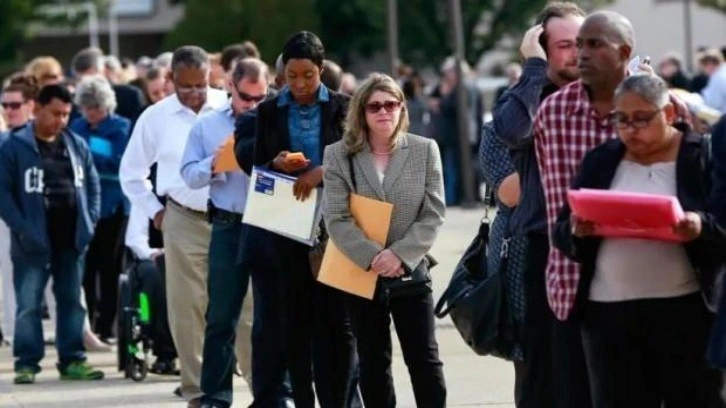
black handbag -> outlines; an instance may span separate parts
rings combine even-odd
[[[499,270],[489,271],[487,267],[487,258],[490,228],[488,217],[486,215],[480,226],[478,233],[458,263],[448,286],[437,303],[434,312],[439,319],[450,314],[453,323],[468,346],[478,355],[491,355],[507,359],[511,359],[515,343],[515,328],[510,314],[503,273],[507,268],[507,239],[502,243],[501,262]]]
[[[433,292],[430,271],[437,263],[433,257],[426,255],[416,268],[412,270],[403,264],[405,272],[403,276],[396,278],[380,278],[375,298],[379,301],[387,304],[391,300],[406,297],[418,296]],[[357,193],[357,184],[352,155],[348,155],[348,161],[353,189],[353,193]]]

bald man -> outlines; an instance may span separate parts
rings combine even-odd
[[[594,147],[618,135],[608,115],[614,108],[614,90],[625,77],[629,59],[635,44],[633,28],[625,16],[607,11],[590,14],[579,29],[576,41],[578,46],[577,63],[581,79],[566,85],[543,102],[535,118],[534,133],[537,161],[545,195],[548,236],[550,236],[558,214],[563,206],[571,180],[585,154]],[[548,302],[556,317],[552,327],[552,348],[556,406],[577,408],[590,406],[588,373],[580,333],[581,320],[578,307],[588,300],[589,282],[580,281],[580,267],[555,248],[550,241],[546,278]]]

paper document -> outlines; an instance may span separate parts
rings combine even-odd
[[[234,134],[231,134],[225,141],[218,152],[217,159],[214,168],[214,173],[239,171],[240,169],[235,156],[234,145]]]
[[[327,285],[349,293],[369,299],[373,298],[375,291],[378,276],[375,272],[365,270],[354,263],[335,245],[332,236],[328,242],[318,277],[318,281]],[[393,204],[354,194],[350,194],[350,212],[356,223],[363,232],[367,238],[385,246],[390,225],[393,208]]]
[[[684,213],[676,197],[672,196],[644,194],[592,189],[581,189],[568,191],[568,201],[573,213],[580,218],[596,223],[595,235],[607,237],[636,238],[678,242],[683,240],[673,232],[673,227],[684,217]]]
[[[296,178],[254,166],[251,176],[246,207],[242,221],[243,223],[255,226],[311,246],[313,245],[315,227],[321,218],[320,208],[321,194],[321,189],[317,188],[313,191],[308,199],[304,201],[297,201],[293,193],[293,188]]]

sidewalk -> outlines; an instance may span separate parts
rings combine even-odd
[[[60,382],[54,366],[57,357],[53,347],[46,347],[46,358],[42,361],[43,372],[39,374],[35,385],[17,386],[12,384],[13,374],[12,353],[8,347],[0,347],[0,407],[48,408],[53,407],[185,407],[184,402],[171,393],[177,385],[178,378],[151,375],[143,382],[137,383],[124,379],[121,373],[116,372],[116,353],[101,353],[89,354],[89,362],[106,371],[106,379],[98,382]],[[449,407],[487,407],[508,408],[514,406],[512,400],[514,376],[511,364],[499,359],[477,356],[463,343],[449,318],[437,321],[437,334],[447,382]],[[433,270],[435,295],[436,299],[446,286],[458,258],[476,233],[483,210],[468,210],[452,209],[447,212],[447,221],[431,254],[441,263]],[[399,408],[416,407],[406,369],[397,341],[393,341],[396,347],[393,368]],[[235,377],[235,407],[246,407],[252,400],[250,392],[242,379]]]

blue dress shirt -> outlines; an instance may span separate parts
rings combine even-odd
[[[199,117],[190,132],[182,159],[181,166],[181,176],[190,188],[197,189],[209,186],[210,198],[215,207],[227,211],[242,214],[246,206],[249,177],[240,170],[214,174],[212,167],[216,149],[223,144],[234,131],[235,116],[229,101],[224,107],[214,110]]]
[[[291,151],[296,152],[303,152],[306,158],[311,161],[310,166],[312,168],[322,165],[322,154],[320,142],[321,118],[321,102],[329,102],[329,92],[327,88],[321,84],[317,93],[316,103],[309,105],[301,105],[295,101],[288,87],[284,87],[277,102],[278,107],[289,106],[288,115],[288,123],[290,138],[290,143]]]

